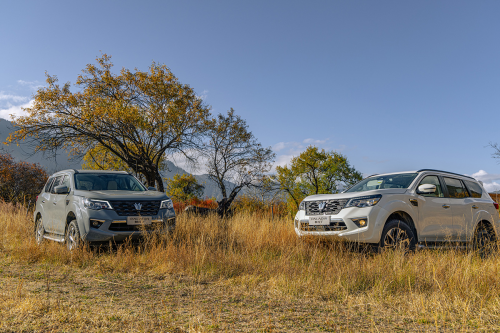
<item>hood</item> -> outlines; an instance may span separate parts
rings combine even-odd
[[[74,193],[75,196],[79,196],[91,199],[108,200],[164,200],[169,199],[167,195],[161,192],[155,191],[123,191],[111,190],[93,191],[75,190]]]
[[[304,199],[304,201],[329,200],[336,199],[348,199],[358,197],[374,195],[381,194],[381,195],[388,194],[401,194],[405,193],[408,189],[380,189],[376,190],[367,191],[359,192],[350,192],[334,194],[322,194],[309,196]]]

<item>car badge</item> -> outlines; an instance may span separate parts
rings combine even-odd
[[[142,204],[140,203],[135,203],[134,206],[136,210],[141,210],[142,206]]]
[[[322,211],[323,211],[324,207],[325,209],[326,203],[327,202],[320,202],[318,205],[319,210]]]

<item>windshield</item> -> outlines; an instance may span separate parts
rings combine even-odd
[[[355,185],[345,192],[359,192],[380,189],[389,189],[393,188],[404,189],[410,185],[417,175],[417,173],[404,173],[402,174],[398,174],[384,175],[378,176],[376,175],[365,179]]]
[[[134,177],[128,174],[108,174],[94,173],[96,174],[88,173],[81,173],[79,174],[75,174],[75,186],[77,190],[97,191],[102,190],[136,191],[146,191],[145,187]]]

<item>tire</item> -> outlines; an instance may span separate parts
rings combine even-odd
[[[492,228],[487,225],[481,224],[476,230],[474,234],[472,245],[473,245],[473,250],[478,252],[482,256],[486,256],[490,254],[493,250],[496,243],[496,236]]]
[[[411,251],[415,250],[416,244],[416,238],[411,228],[404,222],[400,220],[395,220],[388,221],[383,229],[382,234],[379,245],[379,249],[382,250],[392,249],[395,250],[403,250],[404,252]]]
[[[68,225],[65,238],[66,244],[69,251],[76,249],[82,245],[82,242],[77,222],[76,220],[72,220]]]
[[[41,217],[37,219],[35,225],[35,239],[37,244],[39,245],[43,242],[44,238],[45,231],[44,229],[42,217]]]

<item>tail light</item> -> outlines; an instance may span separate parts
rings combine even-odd
[[[494,205],[497,210],[499,209],[499,204],[497,202],[493,202]]]
[[[38,196],[36,196],[36,202],[38,200]]]

